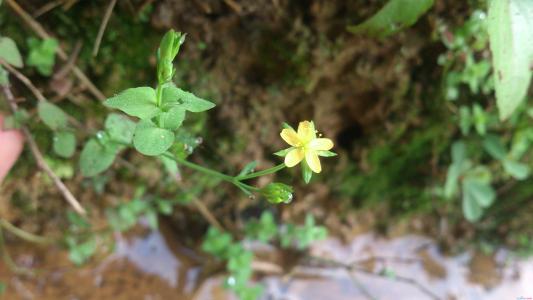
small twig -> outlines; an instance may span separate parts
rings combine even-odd
[[[355,277],[353,273],[348,270],[346,270],[346,271],[354,284],[355,284],[365,297],[370,300],[375,300],[378,299],[374,297],[359,280]]]
[[[34,234],[25,231],[13,225],[6,220],[0,218],[0,226],[4,228],[8,231],[20,238],[29,242],[31,242],[39,244],[49,244],[53,242],[53,240],[45,237],[38,236]]]
[[[67,63],[58,70],[53,76],[53,79],[61,79],[65,77],[72,69],[73,68],[81,50],[82,42],[78,41],[75,45],[73,50],[69,58],[66,62]]]
[[[352,270],[379,277],[387,278],[412,285],[416,287],[422,292],[432,299],[436,300],[440,300],[441,298],[433,293],[433,292],[421,284],[417,281],[411,278],[396,275],[392,278],[389,277],[383,274],[377,273],[361,268],[357,268],[351,267],[350,269]]]
[[[18,274],[31,276],[35,274],[32,271],[25,268],[22,268],[16,265],[16,264],[12,259],[7,250],[4,239],[2,228],[0,226],[0,253],[4,262],[14,273]]]
[[[111,0],[111,1],[108,6],[101,24],[96,38],[95,43],[92,54],[94,58],[95,57],[97,56],[102,39],[109,20],[112,14],[112,12],[117,1],[118,0]]]
[[[39,89],[35,87],[31,81],[25,76],[7,63],[1,59],[0,60],[0,64],[18,79],[32,92],[39,101],[46,101],[46,99]]]
[[[233,0],[224,0],[224,1],[226,4],[227,5],[238,14],[241,14],[242,10],[242,8],[238,3]]]
[[[357,267],[357,264],[346,264],[335,260],[317,257],[312,257],[312,255],[309,259],[326,264],[332,266],[345,269],[349,272],[356,271],[380,277],[388,278],[394,280],[410,284],[418,288],[418,289],[429,297],[435,300],[440,300],[441,298],[436,295],[431,291],[427,288],[422,285],[417,281],[411,278],[395,275],[392,279],[384,274],[377,273],[368,270],[364,268]]]
[[[60,192],[68,203],[73,207],[75,211],[82,215],[86,214],[85,210],[74,196],[61,180],[51,169],[45,161],[43,156],[40,151],[30,132],[26,126],[22,126],[21,129],[25,136],[31,151],[36,160],[37,164],[52,180],[56,187]],[[8,103],[13,113],[17,112],[18,108],[13,95],[9,87],[5,85],[2,85],[2,89]]]
[[[192,201],[192,202],[197,209],[204,218],[209,222],[211,226],[213,226],[221,231],[224,231],[224,228],[222,226],[214,216],[204,204],[204,203],[197,199],[196,199]]]
[[[34,95],[38,100],[39,101],[46,101],[46,99],[42,93],[40,91],[31,81],[31,80],[11,66],[1,59],[0,60],[0,64],[5,67],[5,68],[25,85]],[[83,128],[83,126],[79,121],[74,118],[68,115],[68,119],[75,127],[79,128]]]
[[[55,0],[57,1],[52,1],[44,5],[33,13],[33,17],[36,18],[37,18],[44,14],[61,5],[63,1],[64,0]]]
[[[5,1],[37,35],[44,39],[50,38],[51,37],[37,21],[22,8],[19,6],[15,0],[7,0]],[[105,100],[106,98],[104,95],[77,66],[73,66],[72,71],[77,78],[83,83],[94,96],[101,101]],[[64,50],[63,50],[60,45],[57,49],[57,53],[60,58],[64,61],[68,60],[68,56]]]

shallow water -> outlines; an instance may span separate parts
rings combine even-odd
[[[348,264],[358,262],[359,270],[350,273],[344,268],[326,264],[295,268],[292,276],[269,275],[257,280],[266,286],[265,299],[418,299],[432,299],[431,293],[442,299],[526,299],[533,296],[533,259],[522,260],[512,257],[508,251],[500,250],[492,255],[468,252],[452,257],[446,257],[440,253],[434,241],[421,236],[411,235],[388,239],[370,233],[356,236],[348,245],[332,238],[315,244],[311,249],[311,256],[324,258]],[[0,280],[7,284],[7,289],[2,299],[171,299],[218,300],[235,298],[221,288],[222,274],[202,280],[201,258],[177,243],[164,228],[163,231],[149,231],[128,238],[120,235],[116,235],[116,246],[113,254],[99,261],[77,268],[68,261],[64,252],[58,249],[45,249],[9,246],[10,252],[18,264],[42,272],[34,278],[11,274],[3,264],[0,269]],[[400,277],[414,280],[431,292],[429,294],[411,282],[399,281]],[[369,273],[378,273],[386,269],[389,276],[377,276]]]

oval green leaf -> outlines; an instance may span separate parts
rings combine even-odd
[[[532,74],[533,60],[533,1],[529,0],[490,0],[488,19],[488,29],[490,41],[490,46],[492,53],[496,95],[500,118],[502,120],[508,118],[525,98],[527,93]]]
[[[148,121],[141,121],[137,126],[134,134],[133,143],[135,148],[141,153],[148,156],[155,156],[159,155],[163,153],[171,147],[174,141],[174,134],[170,131],[166,129],[156,127],[152,122]]]

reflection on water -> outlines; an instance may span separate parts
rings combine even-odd
[[[144,237],[136,237],[128,241],[128,240],[121,237],[117,238],[116,249],[116,256],[126,258],[138,268],[147,274],[157,275],[168,283],[172,287],[176,287],[178,282],[178,269],[180,266],[180,262],[165,242],[162,234],[158,231],[153,231]]]
[[[337,300],[378,299],[432,299],[427,293],[411,283],[399,281],[400,277],[413,279],[441,299],[473,299],[492,300],[526,298],[533,296],[533,259],[521,260],[512,257],[508,251],[500,250],[491,255],[468,252],[452,257],[443,256],[432,239],[411,235],[389,239],[377,237],[374,233],[356,236],[349,244],[344,244],[335,238],[314,244],[310,256],[326,258],[348,264],[359,261],[360,270],[350,273],[345,269],[329,265],[311,264],[290,276],[268,276],[257,279],[267,288],[263,299],[291,299],[296,300],[333,299]],[[66,260],[66,254],[58,249],[18,248],[14,245],[8,246],[18,264],[31,258],[32,264],[27,266],[40,271],[39,276],[32,278],[10,274],[5,266],[0,265],[0,281],[7,283],[7,289],[3,299],[179,299],[209,300],[236,299],[221,288],[223,275],[219,275],[200,281],[201,259],[186,251],[176,242],[177,238],[163,227],[161,231],[150,231],[127,238],[117,234],[115,253],[103,260],[78,268]],[[377,276],[369,273],[381,273],[389,276]]]
[[[426,288],[441,299],[481,299],[486,300],[516,299],[522,296],[529,297],[533,296],[533,259],[519,260],[512,257],[509,252],[501,250],[490,256],[469,252],[453,257],[444,257],[432,240],[418,236],[407,236],[391,239],[379,238],[372,234],[357,236],[349,245],[343,245],[336,238],[315,244],[311,251],[313,256],[325,257],[348,264],[352,262],[370,260],[365,265],[370,271],[378,273],[388,270],[390,278],[377,276],[355,271],[351,275],[343,268],[313,269],[325,279],[295,279],[284,283],[277,276],[265,279],[271,293],[277,299],[352,299],[433,299],[428,295],[412,284],[395,280],[394,275],[413,279]]]

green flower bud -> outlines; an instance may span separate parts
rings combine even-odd
[[[160,46],[158,50],[158,78],[160,83],[164,83],[172,80],[174,73],[174,68],[172,63],[179,51],[180,47],[183,43],[186,35],[180,32],[176,32],[173,30],[169,30],[164,36],[161,42]]]
[[[293,191],[292,187],[288,185],[282,183],[278,183],[274,182],[269,184],[265,187],[261,189],[261,194],[271,203],[277,204],[280,203],[289,203],[292,201],[293,197],[292,193]]]

